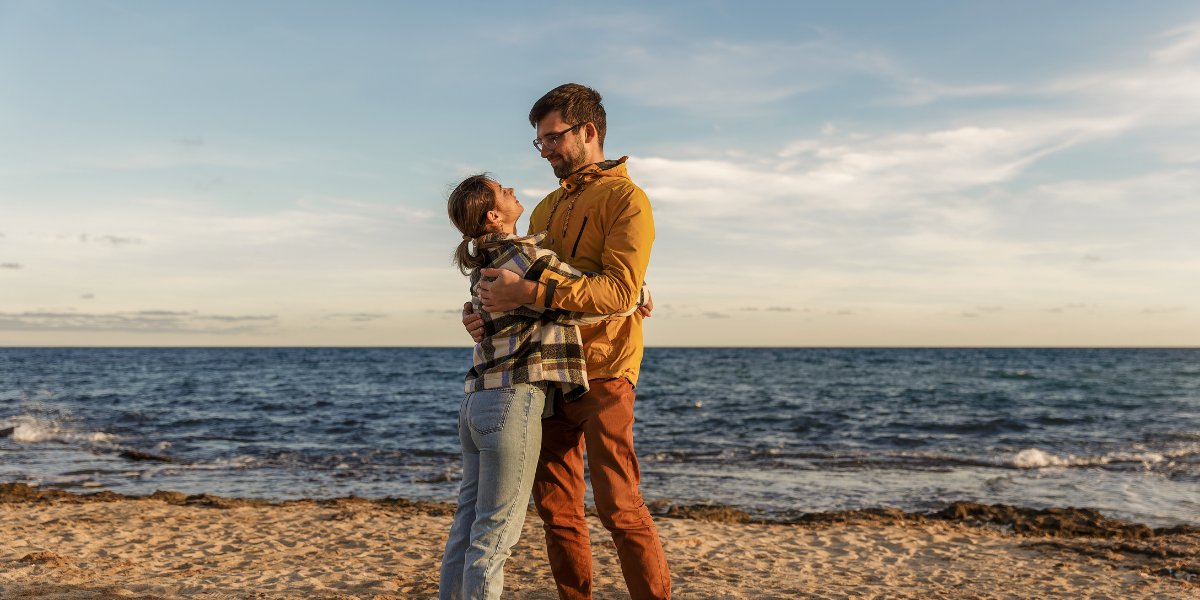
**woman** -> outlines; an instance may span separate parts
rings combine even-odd
[[[589,390],[578,325],[592,324],[613,316],[627,316],[643,305],[650,305],[648,292],[643,287],[638,304],[620,315],[600,315],[562,311],[529,304],[504,313],[484,313],[479,291],[482,267],[505,269],[533,278],[547,270],[566,277],[587,276],[539,246],[545,234],[517,237],[515,224],[524,210],[511,188],[504,188],[484,174],[467,177],[448,197],[448,215],[463,237],[453,258],[460,271],[470,275],[472,303],[476,313],[483,315],[485,337],[474,349],[473,366],[465,378],[466,395],[460,406],[458,429],[463,451],[463,480],[440,574],[440,599],[499,599],[503,589],[503,566],[521,532],[541,446],[541,421],[554,406],[546,400],[559,390],[568,402]]]

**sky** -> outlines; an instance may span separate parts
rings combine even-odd
[[[469,346],[458,317],[469,286],[448,260],[460,237],[445,215],[446,192],[466,175],[485,170],[516,190],[527,212],[559,183],[533,146],[527,110],[546,91],[567,81],[589,85],[605,96],[608,158],[628,156],[629,173],[652,201],[657,233],[647,278],[656,302],[644,336],[650,346],[1198,346],[1200,342],[1200,6],[1194,2],[665,2],[553,3],[0,1],[0,346]]]

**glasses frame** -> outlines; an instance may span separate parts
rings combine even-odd
[[[587,124],[587,122],[581,122],[566,130],[556,134],[549,136],[544,140],[540,138],[537,138],[532,142],[535,148],[540,152],[545,148],[553,151],[557,146],[559,138],[577,129],[582,126]]]

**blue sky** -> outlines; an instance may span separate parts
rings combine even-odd
[[[653,345],[1200,345],[1200,203],[1200,6],[1193,2],[819,3],[455,3],[314,3],[0,2],[0,345],[466,345],[456,320],[467,286],[447,260],[458,238],[443,212],[446,187],[472,171],[490,170],[530,208],[558,183],[530,144],[529,107],[542,93],[565,81],[592,85],[606,97],[609,157],[630,156],[629,171],[654,204],[658,236],[648,277],[658,304],[646,338]]]

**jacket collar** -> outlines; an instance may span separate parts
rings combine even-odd
[[[568,193],[573,193],[582,187],[588,182],[605,177],[621,177],[628,178],[627,170],[624,163],[628,160],[628,156],[624,156],[619,159],[603,161],[589,165],[565,178],[560,180],[560,186]]]
[[[546,232],[542,232],[531,236],[519,236],[508,233],[488,233],[482,236],[483,244],[485,246],[497,245],[503,242],[511,242],[516,244],[539,245],[546,236]]]

